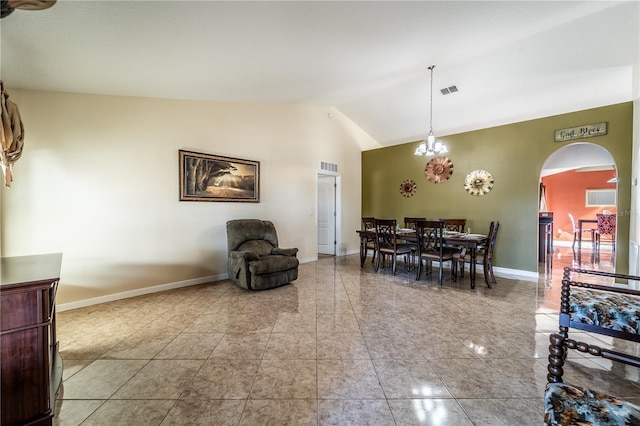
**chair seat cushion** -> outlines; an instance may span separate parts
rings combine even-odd
[[[397,244],[396,247],[396,254],[407,254],[414,250],[414,246],[410,244]],[[379,249],[381,253],[391,254],[395,253],[393,247],[385,247],[383,246]]]
[[[443,247],[443,259],[452,259],[456,254],[460,255],[460,250],[456,248],[447,247]],[[420,254],[424,258],[434,259],[438,260],[440,257],[439,252],[433,251],[427,251],[429,252],[424,252]]]
[[[589,324],[624,332],[638,334],[640,321],[640,297],[622,294],[615,294],[594,290],[576,289],[571,291],[570,298],[570,316],[573,321]]]
[[[252,274],[259,275],[282,271],[297,268],[299,264],[297,257],[277,255],[268,255],[266,256],[261,256],[258,260],[250,261],[249,264],[249,269]]]
[[[591,425],[610,426],[617,425],[640,425],[640,406],[596,391],[563,383],[549,383],[545,391],[544,403],[545,415],[544,422],[548,425]]]

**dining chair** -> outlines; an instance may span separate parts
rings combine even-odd
[[[574,247],[577,239],[582,239],[580,233],[588,232],[591,236],[592,245],[595,244],[595,234],[596,228],[582,228],[582,231],[576,224],[575,218],[572,213],[568,213],[572,225],[573,231],[573,237],[572,250]]]
[[[451,261],[451,270],[452,280],[456,281],[456,264],[454,261],[454,254],[459,253],[459,249],[451,247],[445,247],[443,239],[444,221],[434,221],[420,220],[416,222],[416,230],[418,242],[418,265],[417,269],[416,280],[420,279],[422,272],[423,259],[427,268],[427,272],[432,272],[432,265],[433,261],[439,262],[438,284],[442,286],[443,272],[443,263],[447,261]]]
[[[409,229],[416,230],[416,222],[420,220],[426,220],[426,217],[404,217],[404,228]],[[413,254],[417,253],[418,248],[417,241],[413,240],[411,241],[405,241],[405,243],[409,245],[413,250],[412,254],[411,263],[413,266],[414,260]]]
[[[610,238],[609,240],[612,247],[612,251],[615,251],[616,222],[616,215],[612,214],[596,214],[596,218],[597,222],[595,233],[595,247],[597,252],[599,252],[603,234],[604,235],[608,235]]]
[[[442,218],[438,220],[440,220],[444,222],[445,230],[449,231],[460,232],[462,233],[465,232],[466,219],[444,219]]]
[[[483,265],[483,271],[486,284],[490,288],[497,283],[493,270],[493,261],[499,226],[499,221],[492,221],[489,228],[489,232],[487,235],[487,241],[484,246],[478,248],[476,254],[476,265]],[[470,256],[467,256],[464,252],[460,255],[454,256],[459,264],[461,272],[459,276],[464,277],[464,266],[465,262],[470,262]]]
[[[411,229],[415,230],[416,228],[416,222],[419,220],[426,220],[426,217],[405,217],[404,220],[404,227],[408,229]]]
[[[375,237],[366,237],[363,247],[364,247],[364,258],[366,258],[367,253],[370,248],[372,251],[372,264],[374,263],[376,255],[376,241]],[[362,221],[361,230],[364,231],[375,231],[376,226],[374,217],[362,217]]]
[[[396,274],[397,257],[403,255],[408,256],[412,255],[413,249],[410,245],[402,242],[399,239],[397,232],[397,221],[394,219],[375,219],[377,260],[375,266],[375,271],[378,272],[381,262],[386,262],[386,256],[391,256],[392,262],[392,275]],[[405,257],[405,262],[408,267],[408,263]]]

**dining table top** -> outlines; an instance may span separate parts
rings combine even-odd
[[[481,234],[459,232],[447,230],[443,232],[443,240],[447,241],[466,242],[472,242],[481,243],[487,239],[487,235]],[[408,228],[401,228],[396,231],[397,237],[405,239],[417,239],[416,230]],[[358,233],[363,234],[367,234],[373,236],[376,232],[375,228],[371,228],[364,230],[357,230]]]

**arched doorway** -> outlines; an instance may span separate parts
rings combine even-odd
[[[549,156],[543,165],[540,176],[540,207],[553,213],[553,247],[572,247],[571,253],[581,262],[609,262],[611,270],[615,270],[615,244],[621,244],[617,236],[606,244],[600,244],[601,250],[593,251],[592,241],[584,241],[586,245],[574,244],[574,222],[577,226],[580,220],[584,221],[582,226],[595,228],[596,224],[587,220],[595,221],[596,214],[603,213],[617,214],[617,191],[616,166],[614,158],[609,151],[597,144],[585,142],[577,142],[561,147]],[[590,240],[589,231],[581,234]],[[573,224],[570,215],[575,219]]]

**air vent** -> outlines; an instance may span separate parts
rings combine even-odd
[[[458,90],[457,86],[453,85],[446,88],[444,88],[440,90],[443,95],[446,95],[452,93],[459,91]]]
[[[336,172],[338,171],[338,167],[337,164],[326,162],[321,162],[321,170],[327,171]]]

